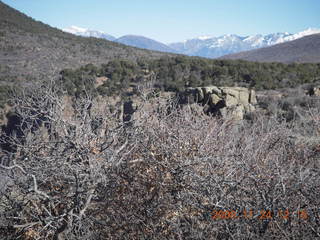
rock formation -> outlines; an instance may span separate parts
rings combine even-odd
[[[183,103],[194,103],[203,104],[205,113],[210,113],[222,116],[224,118],[232,118],[236,120],[242,120],[245,114],[253,112],[255,109],[254,105],[257,104],[256,94],[254,90],[242,87],[223,87],[210,86],[206,87],[188,88],[180,97]]]
[[[320,86],[315,86],[317,87],[314,87],[310,89],[308,94],[311,96],[320,96]]]

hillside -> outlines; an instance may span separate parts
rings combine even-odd
[[[173,54],[144,50],[97,38],[76,36],[51,27],[40,22],[36,21],[0,2],[0,84],[5,85],[18,79],[25,83],[30,79],[41,78],[48,79],[52,76],[58,77],[60,72],[65,69],[77,69],[90,64],[88,73],[78,72],[68,77],[68,87],[73,88],[88,84],[87,74],[91,77],[105,76],[112,80],[106,82],[102,92],[110,92],[128,85],[133,82],[139,82],[146,77],[146,72],[154,73],[155,87],[168,91],[176,91],[188,87],[212,85],[227,86],[248,86],[260,89],[272,89],[282,87],[293,87],[299,84],[319,82],[319,64],[297,65],[253,63],[241,61],[214,60],[195,57],[181,56]],[[3,85],[0,89],[0,104],[2,95],[6,100],[6,89]],[[99,71],[95,70],[97,66]],[[100,68],[101,64],[105,65]]]
[[[296,40],[284,43],[279,44],[269,47],[253,50],[225,56],[221,57],[223,59],[240,59],[249,61],[268,62],[279,62],[288,63],[295,62],[299,63],[306,62],[312,62],[310,63],[320,62],[320,34],[316,34],[308,36]]]
[[[131,46],[142,48],[146,49],[159,51],[166,52],[175,52],[175,50],[160,42],[142,36],[130,35],[126,35],[115,40],[116,42]]]
[[[138,49],[102,39],[81,37],[70,34],[49,26],[33,19],[1,2],[0,3],[0,81],[7,81],[19,77],[22,79],[28,78],[29,79],[43,75],[47,76],[60,71],[64,68],[68,67],[72,68],[81,66],[90,63],[98,64],[105,63],[112,59],[118,58],[134,60],[141,57],[148,59],[154,59],[168,54]]]

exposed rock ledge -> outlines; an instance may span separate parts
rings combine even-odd
[[[181,101],[184,103],[194,103],[203,104],[205,113],[210,113],[219,115],[225,118],[232,118],[236,120],[242,120],[246,114],[255,111],[254,105],[258,103],[257,102],[256,95],[254,90],[242,87],[227,87],[207,86],[209,87],[204,87],[188,88],[185,92],[180,95]]]

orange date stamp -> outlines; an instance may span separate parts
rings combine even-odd
[[[244,209],[243,211],[231,210],[213,210],[211,213],[211,218],[214,220],[227,220],[246,219],[267,220],[273,220],[278,219],[287,220],[294,217],[299,219],[302,220],[307,220],[309,217],[307,210],[303,209],[301,209],[297,211],[290,211],[289,209],[271,210],[267,210],[269,209],[262,210]]]

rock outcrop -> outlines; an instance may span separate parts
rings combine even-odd
[[[223,87],[210,86],[206,87],[188,88],[181,96],[182,103],[194,103],[203,104],[205,113],[210,113],[214,114],[219,115],[225,118],[232,118],[236,120],[241,120],[244,118],[245,114],[253,112],[255,109],[254,105],[257,104],[256,94],[254,90],[242,87]]]
[[[310,89],[308,94],[311,96],[318,96],[319,98],[320,94],[320,86],[315,86],[317,87],[314,87]]]

